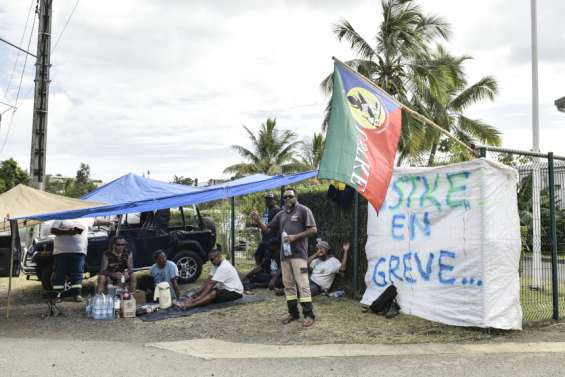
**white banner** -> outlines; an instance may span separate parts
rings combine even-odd
[[[395,171],[388,190],[386,200],[378,216],[369,204],[366,252],[368,260],[368,268],[365,278],[367,289],[361,302],[369,306],[391,282],[397,287],[399,304],[403,313],[415,315],[430,320],[452,325],[487,327],[506,329],[521,329],[522,323],[518,272],[521,243],[516,191],[518,176],[514,169],[483,159],[435,168],[400,168]]]

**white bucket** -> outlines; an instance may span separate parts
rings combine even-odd
[[[155,288],[154,295],[154,300],[159,299],[159,305],[160,309],[165,309],[170,308],[172,304],[170,286],[168,282],[162,282],[157,284]]]

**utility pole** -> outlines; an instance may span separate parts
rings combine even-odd
[[[34,104],[32,134],[32,138],[30,168],[31,182],[33,186],[44,191],[44,184],[46,156],[47,127],[48,123],[48,101],[50,78],[51,31],[52,11],[52,4],[53,0],[39,0],[39,16],[38,39],[35,80]]]
[[[531,288],[538,289],[542,289],[542,268],[541,245],[541,211],[540,200],[541,182],[540,159],[536,157],[532,169],[532,222],[533,226],[532,249],[532,257],[533,265]],[[538,48],[537,25],[537,0],[530,0],[531,12],[531,43],[532,65],[532,152],[540,152],[539,139],[539,109],[538,86]]]

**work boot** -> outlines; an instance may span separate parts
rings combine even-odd
[[[285,325],[290,323],[291,322],[298,320],[300,318],[297,316],[295,316],[289,313],[290,314],[285,315],[281,320],[282,324],[284,324]]]

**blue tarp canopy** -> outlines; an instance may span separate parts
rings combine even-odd
[[[121,204],[148,200],[180,194],[185,194],[198,191],[202,188],[197,187],[159,181],[143,177],[130,173],[108,183],[81,197],[82,200],[97,201],[112,204]]]
[[[271,176],[258,174],[227,182],[222,184],[206,187],[194,187],[163,182],[148,179],[130,174],[117,179],[82,197],[82,199],[101,201],[113,204],[98,207],[44,214],[40,214],[24,217],[43,221],[57,219],[68,219],[86,217],[93,217],[132,213],[179,207],[229,198],[266,190],[297,183],[317,176],[318,170],[314,170],[295,174]]]

